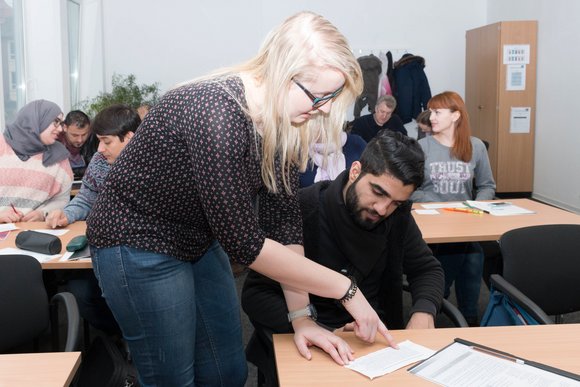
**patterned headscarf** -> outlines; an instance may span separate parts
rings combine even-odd
[[[43,166],[50,166],[68,158],[69,153],[64,145],[57,141],[51,145],[46,145],[41,142],[40,137],[41,132],[48,128],[51,124],[62,112],[60,108],[55,103],[44,100],[35,100],[24,106],[18,113],[14,122],[7,125],[4,133],[4,137],[15,153],[22,161],[26,161],[32,156],[41,153],[43,154]]]

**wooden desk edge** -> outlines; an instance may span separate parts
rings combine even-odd
[[[62,256],[46,262],[41,262],[41,267],[46,270],[75,269],[92,269],[92,262],[90,259],[86,259],[75,261],[65,261],[63,262],[59,261]]]
[[[76,352],[71,352],[78,354],[76,361],[67,379],[65,386],[70,386],[80,366],[82,358],[82,352],[78,352],[74,351]]]

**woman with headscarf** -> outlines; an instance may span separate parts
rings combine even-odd
[[[73,175],[68,158],[69,153],[63,144],[56,140],[62,129],[63,112],[55,103],[44,100],[36,100],[25,105],[17,114],[15,121],[7,126],[0,140],[0,223],[13,222],[42,221],[48,211],[63,208],[69,201]]]

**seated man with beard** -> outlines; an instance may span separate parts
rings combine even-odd
[[[354,278],[359,288],[389,329],[401,329],[434,328],[434,320],[442,302],[445,274],[425,242],[411,214],[410,196],[423,181],[424,155],[416,140],[389,130],[383,130],[370,141],[358,161],[332,181],[323,181],[301,190],[299,195],[303,219],[305,255],[316,262]],[[270,333],[292,333],[294,324],[306,318],[329,330],[352,329],[352,318],[338,301],[310,295],[304,304],[304,309],[291,311],[287,310],[283,292],[279,284],[251,270],[245,282],[242,297],[242,306],[256,329],[246,350],[248,360],[256,365],[266,386],[277,385],[274,355]],[[412,299],[412,305],[407,325],[403,314],[403,274],[409,283]]]

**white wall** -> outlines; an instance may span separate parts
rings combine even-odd
[[[580,35],[580,25],[576,19],[580,12],[580,3],[575,0],[468,0],[416,0],[405,2],[398,0],[322,0],[314,1],[218,0],[212,3],[176,0],[157,2],[149,0],[81,0],[84,5],[81,70],[81,99],[91,97],[108,88],[113,74],[135,74],[139,83],[160,83],[162,92],[182,81],[201,75],[217,67],[233,64],[246,59],[255,54],[267,31],[295,12],[308,9],[320,13],[330,20],[345,34],[354,50],[394,50],[403,49],[426,58],[426,68],[433,94],[446,90],[454,90],[464,95],[465,61],[465,31],[483,25],[506,20],[534,19],[539,21],[534,197],[580,212],[580,125],[572,116],[580,103],[576,97],[580,88],[580,53],[576,46]],[[65,52],[62,28],[56,21],[63,13],[63,0],[24,0],[26,19],[28,100],[39,98],[52,99],[66,108],[68,62],[63,60]]]
[[[449,89],[464,93],[465,55],[465,31],[485,24],[487,0],[464,1],[460,0],[442,0],[436,3],[430,0],[415,0],[411,2],[396,0],[361,0],[356,2],[343,0],[303,0],[283,1],[249,0],[241,2],[234,0],[218,0],[214,2],[188,2],[180,0],[167,0],[160,2],[137,0],[103,0],[105,74],[109,86],[112,73],[135,74],[139,82],[146,83],[160,82],[162,90],[166,90],[177,83],[203,74],[217,67],[234,64],[254,55],[268,31],[287,17],[300,10],[310,10],[321,14],[334,23],[347,37],[353,49],[365,49],[384,50],[403,49],[426,58],[426,71],[434,94]]]
[[[577,44],[580,39],[580,24],[577,19],[580,14],[580,2],[573,0],[553,0],[549,1],[535,0],[488,0],[488,23],[511,20],[538,20],[537,98],[534,183],[533,196],[537,198],[580,213],[580,121],[574,118],[580,107],[580,51]]]

